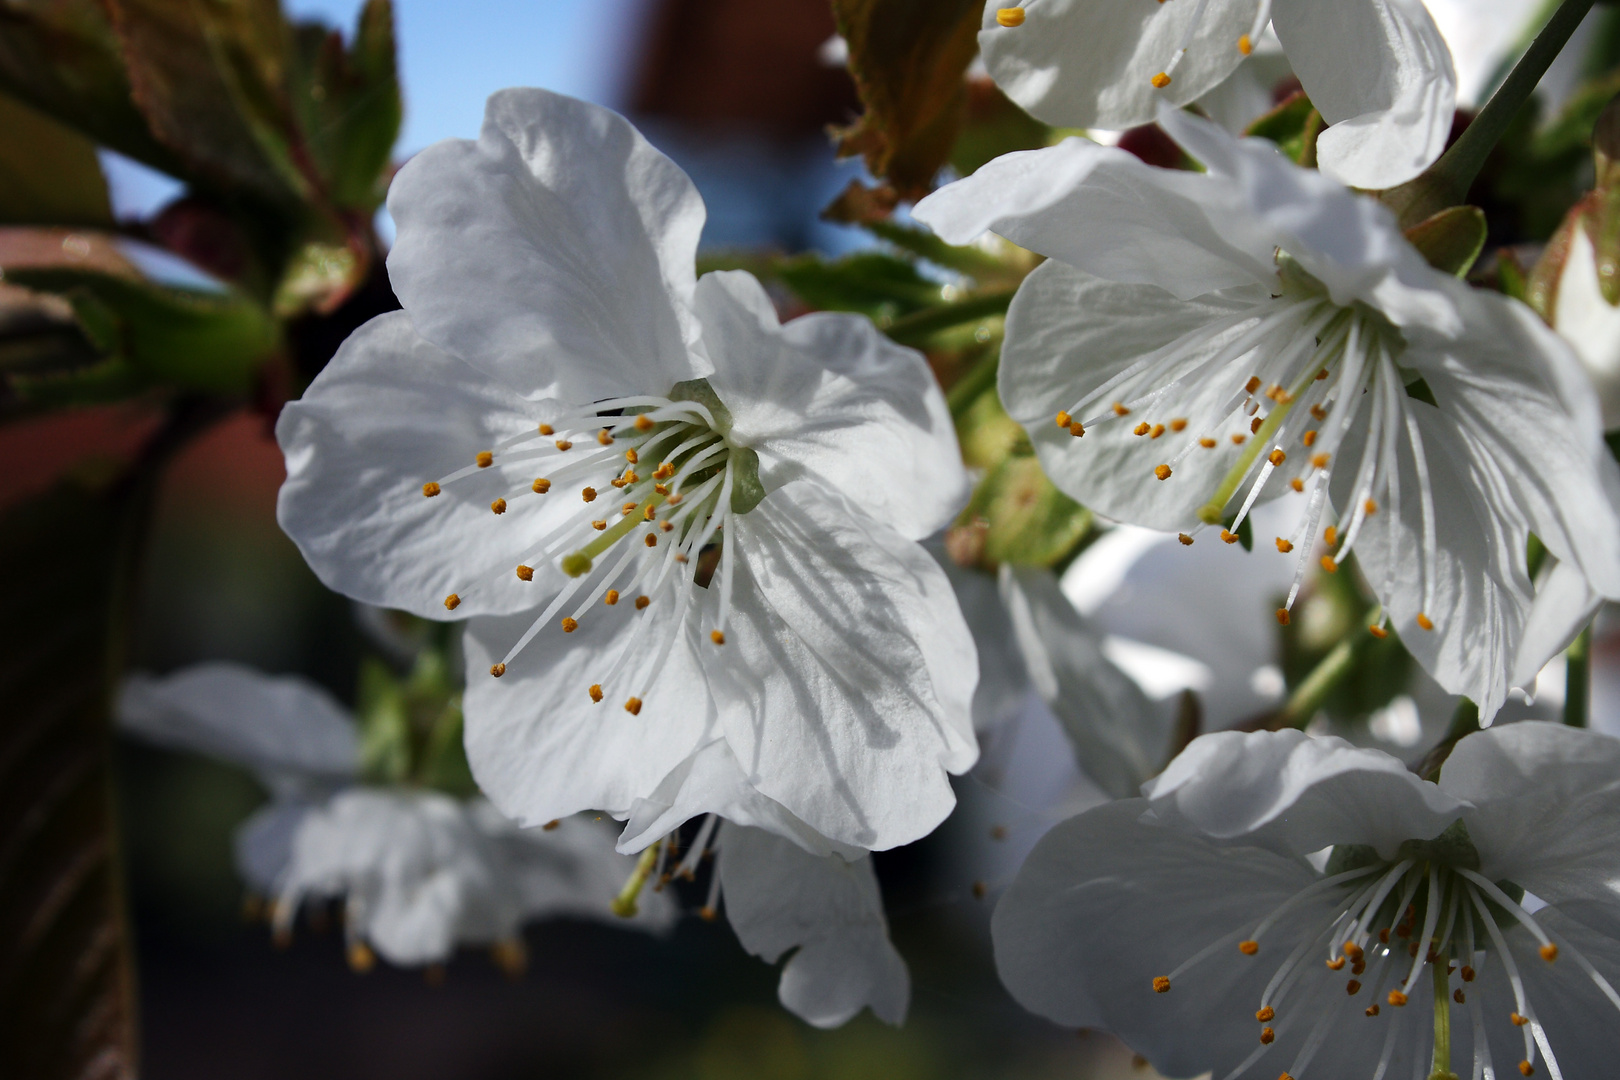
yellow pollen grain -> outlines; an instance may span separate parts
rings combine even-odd
[[[1172,80],[1170,76],[1166,73],[1161,71],[1153,76],[1150,81],[1152,86],[1157,89],[1162,89],[1171,84]]]
[[[1376,1002],[1364,1010],[1364,1014],[1369,1018],[1378,1016],[1380,1012],[1380,1007]]]
[[[1550,942],[1540,947],[1539,952],[1542,959],[1550,964],[1558,960],[1559,950],[1557,945]]]
[[[1121,403],[1116,401],[1112,404],[1111,408],[1116,415],[1122,417],[1128,415],[1132,411]]]
[[[1325,420],[1327,416],[1326,410],[1319,405],[1313,404],[1309,410],[1311,416],[1319,421]]]
[[[1279,552],[1285,554],[1291,552],[1294,546],[1291,541],[1281,537],[1277,537],[1275,541],[1276,547]]]
[[[633,465],[639,463],[639,457],[636,449],[632,448],[625,451],[625,457],[628,463]]]
[[[561,627],[565,633],[572,633],[578,628],[579,624],[573,617],[564,617],[561,621]]]
[[[422,493],[424,497],[435,497],[441,493],[441,486],[436,482],[429,482],[422,485]]]
[[[615,589],[609,589],[604,596],[604,601],[606,605],[611,606],[616,605],[620,598],[620,593]]]
[[[1166,976],[1158,976],[1154,978],[1152,983],[1154,991],[1161,994],[1168,992],[1171,987],[1171,980]]]
[[[505,514],[507,507],[505,498],[498,498],[490,504],[490,508],[493,513],[497,515]]]
[[[1393,1007],[1404,1007],[1407,1003],[1408,999],[1406,994],[1398,990],[1391,990],[1387,996],[1387,1002]]]
[[[1416,617],[1416,621],[1419,627],[1427,631],[1431,631],[1435,628],[1432,620],[1424,613],[1420,612]]]
[[[489,672],[492,677],[499,678],[505,674],[507,666],[503,663],[496,663],[490,667]]]
[[[1169,426],[1171,431],[1179,433],[1187,427],[1189,421],[1185,418],[1173,418],[1170,422]]]
[[[1273,466],[1280,466],[1286,459],[1286,454],[1281,448],[1275,448],[1267,458]]]
[[[1302,444],[1308,448],[1314,445],[1318,435],[1317,430],[1311,429],[1303,433],[1302,440]]]
[[[1005,28],[1017,28],[1025,23],[1025,10],[1021,7],[998,8],[996,15],[998,25]]]
[[[670,521],[666,520],[659,523],[659,528],[665,533],[672,531],[674,527],[674,523]]]
[[[621,489],[625,486],[626,482],[623,478],[613,478],[610,482],[611,486],[617,489]]]
[[[555,433],[554,427],[550,424],[542,423],[538,425],[538,434],[545,436],[549,436]]]
[[[725,644],[725,634],[721,631],[717,629],[710,632],[710,637],[712,642],[718,646]]]
[[[1162,436],[1166,429],[1164,424],[1155,424],[1149,435],[1150,439],[1156,439]]]
[[[1290,486],[1296,493],[1303,492],[1304,488],[1304,483],[1302,479],[1298,477],[1295,477],[1290,480]]]
[[[1257,1022],[1265,1023],[1274,1019],[1276,1014],[1274,1008],[1270,1006],[1266,1006],[1256,1012],[1255,1017]]]
[[[689,561],[687,555],[684,553],[677,553],[674,557],[676,562],[684,565]]]
[[[1231,440],[1234,445],[1241,445],[1247,440],[1247,435],[1243,433],[1238,433],[1231,436]]]
[[[1178,539],[1181,544],[1185,546],[1190,546],[1194,543],[1194,539],[1191,535],[1184,533],[1178,533]]]
[[[1077,438],[1081,437],[1085,434],[1085,429],[1080,421],[1077,420],[1072,422],[1068,426],[1068,430],[1071,436]]]
[[[1138,424],[1133,430],[1133,434],[1139,436],[1147,435],[1151,429],[1151,425],[1144,421]]]
[[[639,504],[635,502],[627,502],[621,506],[621,515],[628,515],[634,512],[637,508]]]
[[[1250,433],[1257,433],[1260,428],[1263,424],[1265,418],[1256,415],[1251,422],[1250,429]]]
[[[1534,1066],[1526,1060],[1521,1060],[1517,1066],[1522,1076],[1528,1077],[1533,1075],[1535,1071]]]
[[[1528,1018],[1516,1012],[1512,1012],[1509,1017],[1511,1022],[1514,1026],[1521,1027],[1525,1026],[1529,1022]]]
[[[655,534],[647,534],[644,539],[645,546],[651,548],[657,546],[657,538]]]
[[[1248,956],[1252,956],[1257,954],[1259,950],[1259,942],[1252,940],[1246,940],[1239,943],[1238,948],[1241,953]]]
[[[604,520],[593,520],[591,523],[593,529],[597,531],[604,531],[607,527],[607,522]]]
[[[1172,471],[1168,464],[1160,464],[1154,468],[1154,474],[1158,480],[1163,481],[1168,479],[1172,475]]]
[[[520,564],[516,569],[516,576],[521,580],[526,581],[532,581],[534,574],[534,569],[527,565]]]
[[[1468,965],[1464,965],[1460,970],[1459,974],[1464,982],[1472,982],[1476,975],[1475,969]]]
[[[493,464],[493,453],[489,451],[484,451],[476,453],[475,462],[479,468],[486,468]]]
[[[1326,467],[1330,459],[1330,455],[1326,453],[1319,453],[1311,457],[1311,464],[1314,468],[1321,469]]]
[[[461,599],[457,593],[451,593],[444,599],[443,604],[447,610],[455,610],[461,603]]]
[[[613,434],[606,428],[602,428],[598,433],[596,437],[599,444],[604,446],[610,445],[615,441]]]
[[[1342,969],[1345,966],[1346,960],[1343,956],[1339,956],[1325,962],[1327,967],[1331,970],[1337,971]]]
[[[1217,444],[1217,440],[1209,437],[1201,437],[1198,441],[1201,446],[1207,449],[1210,448],[1214,448]]]
[[[1324,540],[1327,545],[1331,547],[1337,545],[1338,539],[1338,533],[1336,527],[1332,526],[1328,526],[1324,532]]]
[[[1245,392],[1252,395],[1262,384],[1262,380],[1256,375],[1249,377],[1244,386]]]
[[[1250,35],[1244,34],[1239,37],[1237,47],[1240,53],[1245,56],[1251,55],[1253,48],[1253,44]]]
[[[543,494],[549,492],[551,485],[551,480],[544,478],[536,478],[531,485],[531,489],[534,493]]]
[[[1364,511],[1368,516],[1376,513],[1378,509],[1378,505],[1376,501],[1369,498],[1364,503]]]
[[[1466,1004],[1466,996],[1463,990],[1459,987],[1454,991],[1453,996],[1454,1001],[1458,1004]]]
[[[634,423],[636,430],[644,432],[650,430],[655,426],[654,421],[644,414],[637,417]]]
[[[593,703],[600,703],[603,698],[603,691],[600,684],[593,684],[588,688],[588,693]]]
[[[1273,1028],[1267,1026],[1262,1029],[1258,1040],[1265,1045],[1269,1045],[1275,1040],[1276,1034]]]
[[[1066,429],[1072,421],[1071,415],[1065,411],[1060,411],[1055,415],[1056,426]]]
[[[1290,624],[1291,618],[1289,611],[1285,608],[1278,608],[1276,611],[1276,618],[1279,625],[1286,626]]]
[[[593,502],[597,496],[597,492],[595,488],[587,486],[583,489],[581,493],[583,501],[587,503]]]
[[[1382,640],[1388,638],[1388,630],[1382,626],[1374,624],[1368,627],[1369,633],[1377,639]]]
[[[651,505],[647,505],[644,509],[643,514],[644,520],[651,521],[655,519],[655,508]]]
[[[1229,544],[1235,543],[1239,539],[1238,535],[1223,528],[1219,536],[1223,542]]]
[[[626,702],[624,707],[626,711],[634,715],[638,715],[642,707],[642,701],[637,697],[632,696]]]
[[[635,606],[637,610],[644,610],[650,603],[650,597],[644,595],[638,597],[635,602]]]

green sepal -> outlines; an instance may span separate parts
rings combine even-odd
[[[1245,135],[1266,138],[1275,143],[1282,152],[1297,164],[1313,168],[1316,163],[1316,142],[1325,125],[1322,117],[1303,91],[1297,91],[1270,111],[1253,121],[1245,131]]]
[[[1465,278],[1484,248],[1488,230],[1485,212],[1474,206],[1452,206],[1405,230],[1405,236],[1434,268],[1461,278]]]
[[[702,378],[677,382],[667,395],[671,401],[692,401],[707,408],[714,420],[714,431],[723,436],[729,435],[733,421],[728,408],[724,405],[707,380]]]
[[[747,446],[731,449],[729,457],[732,474],[731,513],[746,514],[757,506],[767,493],[759,477],[759,462],[757,453]]]
[[[1252,515],[1247,515],[1235,530],[1238,542],[1246,552],[1252,552],[1253,546]],[[1223,523],[1223,529],[1229,532],[1232,531],[1232,524],[1236,517],[1236,511],[1228,515]]]

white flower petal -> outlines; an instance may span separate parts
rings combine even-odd
[[[816,1027],[833,1028],[846,1022],[867,1007],[888,1024],[902,1024],[909,1001],[909,977],[905,963],[889,941],[881,896],[868,855],[851,862],[837,855],[813,856],[787,840],[726,821],[720,828],[718,866],[726,915],[744,948],[771,964],[790,948],[796,950],[783,969],[778,992],[782,1005]]]
[[[286,404],[276,427],[289,472],[278,499],[277,520],[325,585],[356,599],[440,620],[476,614],[517,612],[544,600],[537,584],[518,581],[514,571],[533,537],[544,532],[553,504],[527,493],[532,465],[494,466],[444,486],[440,495],[425,499],[422,486],[469,465],[501,440],[534,429],[536,418],[510,390],[418,337],[403,312],[377,317],[350,336],[300,400]],[[502,516],[491,512],[492,501],[519,492]],[[443,605],[450,593],[466,593],[454,616]]]
[[[1243,192],[1233,184],[1204,175],[1149,166],[1127,152],[1072,137],[1053,147],[1007,154],[983,166],[971,176],[941,188],[917,204],[912,214],[950,243],[967,244],[989,230],[1027,248],[1095,274],[1121,282],[1156,285],[1184,299],[1233,286],[1275,281],[1274,252],[1277,240],[1256,230],[1235,240],[1211,222],[1225,220],[1242,207]]]
[[[698,284],[695,307],[704,325],[706,351],[715,367],[709,382],[733,416],[732,439],[759,452],[761,478],[768,489],[810,474],[910,539],[919,540],[944,526],[966,501],[969,487],[945,399],[920,353],[891,343],[864,317],[839,313],[813,313],[781,325],[765,292],[751,274],[737,271],[707,274]]]
[[[234,862],[238,873],[250,888],[262,894],[270,894],[275,889],[292,857],[292,846],[306,816],[312,809],[311,805],[300,800],[274,799],[257,811],[238,827],[233,838]]]
[[[1007,95],[1037,118],[1058,127],[1126,128],[1151,121],[1158,102],[1186,105],[1222,82],[1245,59],[1238,40],[1252,31],[1259,0],[1214,0],[1207,4],[1160,3],[1154,5],[1083,0],[1043,0],[1025,7],[1025,24],[1011,29],[997,25],[996,11],[1005,4],[987,3],[978,43],[990,74]],[[1155,89],[1151,79],[1165,70],[1184,43],[1188,47],[1168,86]]]
[[[1610,304],[1603,295],[1597,271],[1596,254],[1586,228],[1581,221],[1571,231],[1569,247],[1557,285],[1552,322],[1561,336],[1569,342],[1596,386],[1605,429],[1620,427],[1620,307]]]
[[[657,603],[638,613],[628,597],[613,609],[601,606],[580,619],[577,631],[565,635],[559,626],[547,627],[509,662],[502,678],[491,678],[487,669],[502,659],[533,618],[472,619],[464,638],[469,679],[465,697],[467,755],[479,786],[505,815],[527,827],[593,808],[622,816],[714,733],[715,709],[697,649],[714,646],[697,640],[696,612],[679,625],[673,606]],[[602,681],[639,620],[654,620],[636,643],[636,655],[617,684],[604,686],[604,701],[592,702],[587,688]],[[631,683],[635,673],[647,670],[666,637],[677,638],[657,682],[650,688]],[[633,715],[624,706],[631,695],[644,698],[639,714]]]
[[[688,352],[698,330],[687,308],[695,280],[694,258],[706,211],[686,173],[650,145],[625,119],[606,109],[542,90],[512,88],[491,96],[479,141],[447,140],[418,153],[395,177],[387,201],[399,231],[388,261],[389,278],[417,330],[435,345],[507,384],[531,401],[551,397],[583,403],[629,392],[664,391],[675,382],[707,375],[707,367]]]
[[[1005,726],[1022,708],[1029,689],[1028,674],[995,578],[988,573],[960,566],[946,554],[942,543],[929,542],[926,546],[944,571],[951,584],[964,617],[972,633],[979,660],[979,681],[974,693],[972,709],[975,732],[982,739]]]
[[[1419,0],[1361,0],[1325,4],[1312,0],[1275,0],[1272,24],[1305,91],[1330,126],[1319,138],[1317,149],[1320,170],[1345,184],[1371,190],[1391,187],[1416,177],[1444,151],[1456,105],[1456,79],[1449,50],[1433,20]]]
[[[1604,897],[1620,904],[1620,857],[1613,840],[1620,832],[1620,739],[1544,721],[1497,726],[1461,739],[1441,770],[1440,787],[1453,797],[1472,804],[1463,810],[1463,818],[1482,860],[1480,872],[1492,881],[1509,879],[1546,900]]]
[[[321,687],[296,676],[269,676],[230,661],[194,665],[162,678],[138,674],[125,679],[117,703],[118,724],[123,731],[161,745],[196,752],[248,767],[268,778],[334,783],[354,776],[359,768],[359,745],[354,723],[348,712]]]
[[[1168,715],[1152,706],[1137,685],[1104,656],[1101,633],[1086,624],[1063,594],[1050,570],[1003,566],[1000,589],[1033,686],[1060,721],[1072,741],[1082,768],[1104,791],[1117,798],[1135,795],[1143,782],[1156,773],[1169,755],[1171,731]]]
[[[1457,816],[1462,804],[1433,785],[1417,778],[1397,759],[1377,750],[1363,750],[1337,738],[1314,738],[1296,730],[1272,732],[1222,732],[1196,738],[1160,775],[1143,786],[1159,819],[1187,827],[1216,839],[1241,842],[1300,857],[1334,844],[1367,844],[1389,859],[1405,840],[1437,837]]]
[[[971,637],[945,575],[921,547],[859,512],[839,496],[801,480],[771,493],[750,513],[732,519],[726,543],[740,556],[723,661],[709,667],[727,739],[752,784],[828,838],[875,850],[910,842],[931,831],[955,803],[945,772],[964,772],[977,757],[970,710],[978,670]]]
[[[1544,568],[1538,579],[1534,602],[1523,629],[1510,680],[1512,685],[1532,689],[1539,673],[1550,659],[1568,647],[1583,628],[1589,624],[1603,602],[1603,598],[1595,592],[1577,567],[1548,555],[1550,567]]]

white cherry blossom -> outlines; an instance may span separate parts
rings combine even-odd
[[[929,833],[954,802],[946,774],[969,768],[977,754],[969,712],[977,672],[972,642],[944,575],[917,542],[946,523],[966,497],[966,481],[945,401],[920,354],[891,344],[860,316],[817,313],[781,325],[761,285],[745,272],[695,276],[694,257],[705,209],[688,177],[609,110],[534,89],[493,95],[479,141],[445,141],[415,156],[397,175],[388,199],[399,233],[387,267],[405,310],[362,326],[277,426],[289,468],[278,517],[324,583],[354,598],[441,619],[469,617],[468,751],[477,781],[504,812],[529,825],[590,808],[625,817],[660,790],[671,795],[657,829],[626,832],[624,851],[647,845],[689,816],[714,810],[736,818],[736,800],[780,808],[800,842],[886,848]]]
[[[1345,183],[1364,188],[1388,188],[1415,177],[1441,154],[1451,129],[1457,84],[1446,43],[1420,0],[1193,0],[1155,3],[1108,0],[1029,0],[1018,7],[987,3],[979,45],[989,71],[1007,95],[1039,119],[1058,127],[1125,128],[1153,121],[1157,108],[1193,103],[1227,80],[1256,46],[1269,22],[1307,94],[1329,125],[1316,147],[1322,169]]]
[[[1061,1023],[1112,1030],[1168,1077],[1286,1076],[1290,1078],[1547,1075],[1555,1078],[1605,1075],[1620,1048],[1620,896],[1613,834],[1620,821],[1620,742],[1591,732],[1531,721],[1472,734],[1457,744],[1437,784],[1418,779],[1388,755],[1294,732],[1210,735],[1195,741],[1138,799],[1110,803],[1057,826],[1038,845],[994,915],[997,968],[1020,1003]]]
[[[1524,306],[1429,268],[1381,205],[1288,161],[1264,140],[1236,140],[1206,121],[1166,108],[1159,121],[1208,171],[1202,174],[1153,168],[1122,152],[1079,140],[1000,159],[921,202],[916,215],[953,243],[991,230],[1052,257],[1025,281],[1009,313],[999,386],[1008,412],[1026,427],[1054,484],[1109,517],[1196,537],[1201,527],[1242,519],[1259,499],[1299,492],[1306,506],[1297,532],[1274,542],[1298,560],[1295,583],[1278,619],[1286,619],[1319,535],[1327,539],[1330,571],[1354,551],[1386,614],[1410,650],[1445,689],[1475,699],[1487,722],[1505,697],[1533,598],[1523,553],[1531,531],[1603,596],[1620,596],[1620,477],[1608,452],[1588,380],[1568,348]],[[1322,529],[1330,505],[1340,520]]]

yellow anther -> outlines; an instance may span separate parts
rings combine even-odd
[[[1472,982],[1476,976],[1475,970],[1469,965],[1463,965],[1459,972],[1460,976],[1464,982]]]
[[[538,434],[545,436],[549,436],[554,434],[555,430],[553,426],[545,423],[538,424]]]
[[[1510,1021],[1516,1026],[1522,1027],[1529,1023],[1528,1018],[1516,1012],[1510,1013]]]
[[[644,595],[638,597],[635,602],[635,606],[637,610],[644,610],[650,603],[650,597]]]
[[[640,476],[631,469],[627,469],[625,473],[620,478],[625,484],[633,484],[639,481]]]
[[[634,425],[636,429],[643,432],[650,430],[655,426],[655,422],[649,417],[644,414],[637,416]]]
[[[1154,991],[1161,994],[1169,991],[1171,987],[1171,980],[1166,976],[1158,976],[1154,978],[1152,983]]]
[[[1247,56],[1251,55],[1253,50],[1253,45],[1250,35],[1244,34],[1238,39],[1237,46],[1239,51],[1242,55]]]
[[[579,624],[573,617],[564,617],[561,621],[561,627],[565,633],[572,633],[578,628]]]
[[[455,610],[462,602],[458,594],[452,593],[447,596],[443,602],[446,610]]]
[[[1162,481],[1166,480],[1172,475],[1172,471],[1168,464],[1160,464],[1154,468],[1154,474],[1158,480]]]
[[[1535,1071],[1534,1066],[1526,1060],[1521,1060],[1518,1065],[1519,1072],[1525,1077],[1529,1077],[1533,1075]]]
[[[583,501],[587,503],[594,501],[597,496],[596,488],[587,486],[583,489],[581,493]]]
[[[1122,417],[1127,415],[1132,411],[1121,403],[1116,401],[1112,404],[1111,408],[1116,415]]]
[[[1073,419],[1069,413],[1065,411],[1059,411],[1056,415],[1056,425],[1060,428],[1067,428]]]
[[[1345,965],[1346,961],[1345,957],[1339,956],[1325,962],[1327,967],[1331,970],[1337,971],[1342,969]]]
[[[607,527],[607,522],[604,520],[593,520],[591,523],[592,528],[598,531],[604,531]]]
[[[490,508],[493,513],[497,515],[505,514],[507,508],[507,504],[505,498],[497,498],[490,504]]]
[[[625,451],[625,457],[628,463],[633,464],[631,465],[639,463],[639,458],[637,450],[632,448]]]
[[[1356,962],[1362,959],[1364,952],[1363,948],[1358,944],[1352,940],[1347,940],[1342,946],[1343,953],[1350,958],[1352,962]]]
[[[1324,542],[1331,547],[1337,546],[1338,540],[1338,532],[1336,527],[1330,525],[1324,531]]]
[[[1380,1007],[1376,1002],[1363,1011],[1367,1017],[1375,1017],[1379,1015],[1380,1011]]]
[[[603,699],[603,690],[600,684],[592,684],[588,690],[589,695],[593,703],[600,703]]]
[[[1373,624],[1368,627],[1369,633],[1377,639],[1382,640],[1388,638],[1388,631],[1384,626]]]
[[[436,482],[429,482],[422,485],[422,493],[424,497],[435,497],[441,493],[441,486]]]
[[[643,514],[644,520],[651,521],[655,519],[655,508],[650,504],[644,507]]]
[[[1352,979],[1347,982],[1346,987],[1347,995],[1354,996],[1362,988],[1362,984],[1357,979]]]
[[[1216,439],[1205,436],[1207,437],[1201,437],[1198,441],[1201,446],[1205,448],[1213,448],[1218,444]]]
[[[613,434],[606,428],[600,429],[596,437],[599,444],[604,446],[612,444],[615,440]]]
[[[1276,547],[1279,552],[1285,554],[1291,552],[1294,546],[1292,542],[1282,537],[1277,537],[1275,541]]]
[[[523,581],[532,581],[534,574],[534,569],[527,565],[520,564],[516,569],[516,576]]]
[[[1237,542],[1239,538],[1237,534],[1229,531],[1223,528],[1220,534],[1220,538],[1224,543],[1231,544]]]
[[[1313,404],[1309,410],[1310,414],[1319,421],[1325,420],[1328,412],[1319,405]]]
[[[645,546],[651,548],[657,546],[657,538],[655,534],[650,533],[645,536],[644,541]]]
[[[1017,28],[1025,23],[1025,11],[1023,7],[1009,7],[997,9],[996,18],[998,25],[1005,28]]]
[[[1261,426],[1262,426],[1266,418],[1256,415],[1251,422],[1250,429],[1250,433],[1257,433]]]
[[[1267,388],[1265,396],[1269,399],[1278,402],[1286,395],[1284,388],[1279,384],[1274,384]]]
[[[1270,1006],[1265,1006],[1256,1012],[1255,1017],[1257,1022],[1265,1023],[1270,1021],[1275,1018],[1276,1013],[1274,1008]]]
[[[1286,626],[1290,624],[1291,618],[1289,611],[1285,608],[1278,608],[1276,611],[1276,618],[1279,625]]]
[[[1286,454],[1281,448],[1276,448],[1269,454],[1268,459],[1273,466],[1280,466],[1286,459]]]
[[[666,533],[672,531],[674,527],[674,523],[668,520],[664,520],[659,523],[660,530]]]
[[[1234,445],[1241,445],[1247,440],[1247,435],[1243,433],[1238,433],[1231,436],[1231,440]]]
[[[1256,955],[1259,950],[1259,942],[1252,940],[1246,940],[1239,943],[1238,947],[1240,952],[1245,955],[1250,956]]]
[[[1077,438],[1081,437],[1085,434],[1085,429],[1080,421],[1076,420],[1071,422],[1068,426],[1068,430],[1071,436]]]
[[[1185,546],[1190,546],[1194,543],[1194,539],[1191,535],[1184,533],[1178,533],[1178,539],[1181,544]]]
[[[1325,555],[1320,559],[1320,564],[1323,570],[1328,573],[1336,573],[1339,565],[1330,555]]]
[[[1150,439],[1156,439],[1160,437],[1166,429],[1164,424],[1156,424],[1153,427],[1149,435]]]
[[[1370,498],[1364,501],[1364,511],[1368,516],[1376,513],[1378,509],[1378,505],[1376,501]]]
[[[1184,430],[1188,424],[1187,418],[1175,418],[1170,421],[1169,427],[1171,431],[1179,433]]]
[[[1454,991],[1453,996],[1454,1001],[1458,1004],[1466,1004],[1466,996],[1463,990],[1459,987]]]
[[[347,950],[347,963],[356,974],[364,974],[368,972],[375,966],[376,958],[374,951],[365,943],[357,940],[350,943]]]
[[[493,464],[493,453],[489,451],[484,451],[476,453],[475,462],[479,468],[486,468]]]
[[[496,663],[490,667],[489,671],[491,676],[498,678],[502,677],[506,671],[506,665],[503,663]]]
[[[725,634],[721,631],[717,629],[710,632],[710,637],[712,642],[717,646],[725,644]]]
[[[1168,86],[1172,81],[1171,77],[1166,73],[1161,71],[1153,76],[1150,81],[1152,86],[1157,89],[1162,89]]]
[[[534,493],[543,494],[549,492],[551,485],[551,480],[544,478],[536,478],[531,485],[531,489]]]
[[[1303,492],[1304,488],[1304,483],[1302,479],[1298,477],[1295,477],[1290,479],[1290,487],[1297,493]]]
[[[570,440],[562,439],[558,439],[554,444],[557,450],[564,451],[570,450],[573,444]]]
[[[1550,942],[1541,946],[1539,950],[1539,954],[1543,960],[1549,963],[1555,962],[1558,958],[1559,954],[1559,950],[1556,944]]]
[[[1138,424],[1133,430],[1133,434],[1140,436],[1147,435],[1151,429],[1151,425],[1144,421]]]
[[[1328,379],[1328,372],[1326,368],[1321,368],[1314,377],[1316,381],[1322,381]]]
[[[621,489],[625,486],[626,482],[623,478],[619,478],[615,477],[609,481],[612,486],[617,489]]]
[[[659,465],[652,475],[655,480],[665,480],[673,476],[675,469],[672,463],[665,462]]]
[[[1435,628],[1432,621],[1425,613],[1419,613],[1416,617],[1416,621],[1420,628],[1426,631],[1431,631]]]
[[[1276,1034],[1273,1028],[1266,1026],[1262,1030],[1259,1037],[1260,1042],[1265,1045],[1269,1045],[1275,1040]]]
[[[626,711],[634,715],[638,715],[642,707],[642,702],[640,698],[632,696],[626,702],[624,707]]]
[[[1256,375],[1249,377],[1244,387],[1245,392],[1252,395],[1262,384],[1262,380]]]
[[[1302,444],[1308,448],[1314,445],[1319,433],[1314,429],[1305,431],[1302,437]]]
[[[1404,1007],[1407,1003],[1408,999],[1406,994],[1398,990],[1392,990],[1388,993],[1386,1001],[1393,1007]]]
[[[678,552],[674,557],[676,562],[682,564],[687,564],[689,560],[686,554]]]
[[[1326,467],[1330,459],[1330,455],[1326,453],[1319,453],[1312,456],[1310,463],[1314,468],[1321,469]]]

